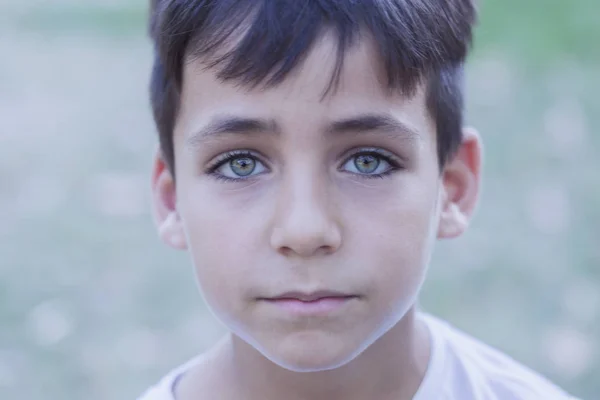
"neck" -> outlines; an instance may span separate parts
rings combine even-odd
[[[414,307],[392,328],[366,350],[349,363],[337,369],[320,372],[302,373],[292,372],[280,367],[264,357],[250,345],[235,336],[231,336],[227,348],[230,376],[238,393],[243,393],[245,399],[278,399],[285,398],[291,400],[309,399],[313,400],[340,398],[351,400],[368,398],[404,400],[413,398],[425,374],[429,359],[429,333],[423,323],[415,317]]]

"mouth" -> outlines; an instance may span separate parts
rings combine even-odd
[[[331,291],[319,291],[310,293],[300,292],[287,292],[277,296],[259,299],[284,311],[295,315],[324,315],[332,313],[340,309],[351,301],[360,298],[356,295],[351,295],[343,293]]]
[[[334,291],[317,291],[308,293],[300,292],[286,292],[280,295],[270,298],[266,298],[266,300],[295,300],[303,302],[313,302],[318,301],[324,299],[341,299],[345,298],[358,297],[356,296]]]

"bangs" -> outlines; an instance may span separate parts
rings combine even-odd
[[[181,88],[184,62],[199,59],[223,81],[234,81],[244,86],[254,87],[258,85],[273,86],[283,81],[307,56],[315,43],[325,31],[332,32],[337,42],[334,68],[326,93],[337,87],[347,50],[356,43],[360,36],[371,35],[384,68],[386,87],[410,95],[422,78],[438,72],[446,66],[457,66],[463,63],[471,43],[471,26],[475,18],[475,11],[470,1],[368,0],[225,0],[227,1],[166,2],[165,9],[158,13],[162,20],[153,22],[152,31],[159,45],[158,52],[166,74],[175,78],[176,88]]]

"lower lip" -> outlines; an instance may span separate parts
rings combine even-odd
[[[341,308],[353,299],[355,299],[355,296],[350,296],[346,297],[326,297],[311,301],[303,301],[293,298],[271,299],[265,300],[269,303],[273,304],[289,313],[300,315],[322,315],[329,314],[340,309]]]

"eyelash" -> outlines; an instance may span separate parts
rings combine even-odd
[[[353,151],[345,156],[342,166],[354,157],[361,155],[370,155],[375,156],[386,162],[390,165],[389,169],[382,173],[376,174],[361,174],[345,171],[340,171],[359,176],[361,178],[370,179],[385,178],[398,171],[403,169],[401,162],[397,157],[384,150],[377,148],[360,148]],[[250,178],[231,178],[223,175],[216,172],[219,168],[228,162],[241,157],[248,157],[265,164],[258,155],[251,151],[245,150],[235,150],[224,153],[216,158],[206,169],[206,173],[218,181],[227,182],[239,182]]]
[[[350,151],[343,159],[342,166],[344,165],[353,158],[362,155],[369,155],[374,156],[388,163],[390,168],[380,174],[361,174],[345,171],[340,171],[350,174],[355,175],[363,179],[382,179],[389,176],[398,171],[403,169],[401,161],[398,157],[383,149],[370,147],[368,148],[360,148]]]
[[[219,156],[207,167],[205,172],[216,180],[224,182],[239,182],[244,180],[248,180],[250,178],[232,178],[219,174],[216,172],[220,167],[229,162],[235,159],[243,157],[247,157],[265,164],[257,154],[251,151],[247,150],[235,150],[224,153]]]

